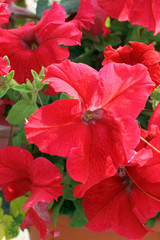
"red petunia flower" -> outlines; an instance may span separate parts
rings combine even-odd
[[[61,44],[70,46],[75,45],[80,43],[81,36],[81,32],[77,29],[74,23],[69,22],[65,22],[66,13],[62,6],[55,2],[54,2],[50,10],[46,10],[43,15],[40,21],[37,25],[33,25],[33,23],[27,23],[22,27],[18,29],[4,30],[6,29],[0,29],[0,56],[8,55],[12,70],[15,70],[15,78],[17,82],[22,83],[26,81],[26,78],[32,79],[31,68],[39,73],[42,66],[46,67],[52,63],[59,63],[65,59],[69,57],[69,53],[68,49],[60,46]]]
[[[7,23],[9,21],[10,13],[8,11],[8,5],[4,3],[0,3],[0,24]]]
[[[137,42],[129,42],[131,46],[132,47],[128,46],[120,47],[117,50],[113,49],[111,45],[106,47],[106,49],[104,53],[105,58],[103,62],[103,66],[109,62],[113,62],[124,63],[131,65],[135,65],[138,63],[140,63],[147,67],[150,74],[151,79],[158,85],[160,84],[160,68],[159,64],[160,60],[160,54],[154,48],[154,44],[147,45],[143,43]]]
[[[84,29],[89,29],[90,27],[90,23],[94,23],[95,16],[94,13],[94,9],[92,5],[90,0],[80,0],[79,8],[77,13],[73,20],[70,22],[74,22],[74,23],[81,31],[81,27],[86,28]]]
[[[28,208],[30,208],[26,214],[25,219],[21,226],[23,228],[31,225],[35,225],[40,232],[42,240],[48,234],[52,234],[54,237],[54,231],[50,233],[45,225],[50,222],[50,219],[47,211],[48,205],[53,199],[57,200],[59,196],[63,195],[62,191],[63,187],[60,185],[62,180],[62,176],[59,169],[45,158],[41,157],[34,159],[33,158],[31,153],[23,149],[14,146],[12,147],[6,147],[0,150],[0,186],[4,192],[4,196],[7,201],[10,201],[16,198],[25,194],[26,192],[31,191],[30,197],[28,199],[22,209],[25,210]]]
[[[62,176],[59,169],[45,158],[41,157],[34,159],[33,158],[31,153],[23,149],[14,146],[12,147],[6,147],[0,150],[0,185],[4,192],[4,196],[7,201],[10,201],[20,196],[25,194],[26,192],[31,191],[31,195],[23,207],[23,209],[27,209],[27,208],[31,207],[40,201],[50,203],[53,199],[53,198],[57,200],[58,197],[62,195],[63,186],[60,185],[62,178]]]
[[[45,106],[36,111],[26,123],[25,127],[27,139],[38,146],[42,152],[48,153],[52,155],[59,155],[64,157],[68,157],[67,164],[67,170],[69,174],[73,179],[83,183],[76,186],[75,192],[73,193],[80,198],[89,187],[105,178],[115,174],[119,165],[127,164],[127,160],[133,155],[133,149],[139,141],[139,129],[134,119],[144,107],[147,98],[154,85],[149,76],[146,70],[142,65],[130,66],[123,64],[116,64],[111,63],[102,68],[99,73],[94,69],[84,64],[77,64],[66,60],[65,62],[49,66],[46,70],[46,76],[44,80],[49,82],[50,86],[54,88],[53,92],[65,92],[73,97],[78,99],[70,99],[58,100],[47,106]]]
[[[98,3],[101,8],[103,8],[106,13],[106,15],[112,17],[110,18],[115,18],[119,20],[120,21],[124,21],[128,20],[128,16],[129,12],[128,12],[133,3],[134,0],[121,0],[121,4],[120,5],[118,0],[98,0]]]
[[[160,32],[160,1],[158,0],[145,0],[145,6],[143,0],[134,0],[134,3],[129,12],[129,20],[131,24],[134,24],[141,25],[144,27],[148,27],[148,31],[151,30],[155,31],[154,32],[154,34],[156,34]],[[143,15],[142,12],[142,8],[143,10]]]
[[[108,37],[106,36],[111,32],[105,25],[106,18],[109,16],[107,15],[105,10],[99,6],[101,5],[98,4],[98,0],[91,0],[91,2],[94,8],[95,17],[95,21],[94,24],[90,24],[90,30],[93,34],[97,35],[104,34],[104,37]]]
[[[105,27],[106,13],[98,4],[98,1],[96,0],[81,0],[80,3],[78,11],[75,17],[72,21],[72,23],[73,21],[80,30],[82,27],[88,30],[94,34],[97,35],[104,34],[105,38],[110,32],[110,30]]]
[[[145,0],[145,6],[143,0],[121,0],[121,4],[120,5],[118,0],[98,0],[99,5],[105,10],[107,15],[120,21],[124,21],[129,20],[131,24],[134,24],[141,25],[144,27],[148,27],[148,30],[153,30],[155,35],[156,34],[160,31],[160,4],[159,0]],[[142,12],[142,8],[143,10],[143,15]]]
[[[136,167],[137,166],[129,167],[120,167],[117,174],[113,177],[106,179],[89,189],[84,196],[83,201],[83,206],[87,217],[90,222],[85,226],[89,229],[94,231],[103,232],[108,230],[112,228],[117,234],[130,238],[138,239],[143,237],[147,232],[151,231],[145,224],[148,218],[156,217],[156,213],[160,211],[160,155],[158,154],[152,156],[146,149],[145,158],[149,161],[145,161],[146,165],[142,164],[142,166]],[[153,146],[160,147],[160,137],[152,142]],[[138,161],[144,163],[144,153],[138,157]]]

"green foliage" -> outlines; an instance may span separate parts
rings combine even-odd
[[[149,219],[148,219],[145,225],[149,227],[149,228],[153,228],[154,225],[156,221],[156,217],[154,217]]]
[[[14,225],[14,221],[12,217],[13,216],[7,215],[3,215],[3,219],[2,219],[4,226],[6,240],[8,240],[17,236],[19,232],[19,228],[15,223]]]
[[[56,228],[56,223],[58,215],[60,211],[62,205],[64,201],[64,198],[62,197],[61,196],[58,200],[58,202],[55,202],[54,206],[53,217],[53,223]]]
[[[103,35],[98,36],[99,40],[99,43],[95,43],[93,44],[94,48],[98,50],[100,52],[101,52],[105,51],[106,47],[106,46],[110,45],[115,46],[119,45],[121,42],[120,38],[113,33],[114,34],[110,33],[106,38],[103,38]]]
[[[59,99],[59,100],[64,99],[73,99],[75,97],[69,96],[69,95],[65,93],[61,93]]]
[[[74,201],[75,199],[73,196],[73,190],[77,183],[72,179],[70,177],[67,172],[64,177],[64,181],[63,185],[64,185],[63,193],[63,197],[67,200],[69,200]]]
[[[14,146],[21,147],[22,144],[28,144],[28,142],[26,138],[24,127],[24,123],[14,135],[12,138],[11,145]]]
[[[4,214],[4,210],[2,208],[2,198],[0,198],[0,240],[2,240],[5,235],[6,240],[8,240],[17,236],[19,232],[19,227],[12,216],[8,214]]]
[[[12,86],[16,85],[16,83],[14,79],[13,80],[14,72],[15,71],[10,71],[12,72],[9,72],[7,76],[3,77],[2,75],[0,78],[0,83],[2,86],[0,88],[0,98],[2,98]]]
[[[24,219],[25,213],[26,215],[27,210],[22,210],[22,207],[25,203],[28,198],[29,197],[23,196],[20,197],[15,199],[16,200],[11,201],[10,206],[10,212],[12,216],[16,219],[16,217],[18,222],[20,217],[18,216],[22,216]]]
[[[153,100],[160,101],[160,85],[152,92],[151,97]]]
[[[36,109],[38,109],[37,105],[33,103],[31,105],[28,101],[24,100],[21,100],[15,104],[10,111],[8,115],[7,120],[8,122],[14,125],[19,124],[23,122],[24,122],[25,118],[28,119],[29,119],[30,115],[35,112]]]
[[[76,199],[73,203],[75,207],[75,210],[71,220],[70,225],[73,228],[82,227],[86,225],[88,222],[87,218],[86,218],[82,204],[82,199]]]

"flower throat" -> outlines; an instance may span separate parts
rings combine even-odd
[[[33,50],[37,49],[40,45],[41,41],[36,34],[32,33],[32,34],[27,35],[22,38],[22,42],[23,46],[27,49]]]

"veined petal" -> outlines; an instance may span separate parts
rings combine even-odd
[[[29,178],[29,172],[33,158],[30,152],[27,151],[23,149],[22,149],[15,146],[11,147],[4,147],[6,148],[0,150],[0,185],[2,188],[4,192],[5,200],[10,201],[20,196],[25,194],[26,192],[30,190],[31,186],[31,182]]]
[[[26,135],[30,143],[35,143],[39,147],[42,152],[48,153],[52,155],[57,155],[67,157],[72,147],[79,145],[80,140],[87,132],[87,127],[82,123],[81,114],[81,109],[79,105],[79,101],[76,99],[66,99],[62,100],[58,100],[47,106],[42,107],[33,114],[31,116],[29,120],[25,125]]]
[[[117,234],[124,236],[128,238],[132,238],[136,239],[141,238],[148,232],[151,230],[142,224],[132,210],[129,198],[128,198],[126,190],[122,180],[118,176],[116,177],[108,178],[96,185],[89,189],[84,196],[83,201],[83,206],[87,217],[90,222],[85,226],[89,229],[93,231],[104,232],[112,228]]]
[[[79,98],[86,106],[86,108],[91,106],[92,104],[92,108],[93,108],[100,105],[101,101],[101,97],[100,92],[101,90],[99,86],[98,72],[96,70],[85,64],[79,63],[74,63],[68,60],[66,60],[60,64],[56,64],[49,66],[46,70],[46,74],[44,80],[49,82],[51,87],[54,89],[54,92],[65,92],[70,95],[76,98]]]
[[[62,191],[63,187],[64,186],[60,185],[62,180],[62,176],[60,173],[60,169],[59,169],[53,164],[48,160],[45,158],[40,157],[33,160],[32,165],[30,171],[30,178],[32,182],[31,194],[29,198],[23,207],[23,209],[28,209],[26,208],[33,207],[36,203],[40,202],[44,202],[49,203],[54,199],[57,200],[59,196],[63,195]]]
[[[100,78],[102,79],[104,86],[104,96],[102,106],[103,108],[108,110],[108,111],[116,113],[119,117],[123,117],[129,115],[135,119],[144,107],[147,99],[153,89],[155,85],[151,80],[146,68],[143,66],[138,64],[134,66],[124,64],[114,63],[109,63],[103,67],[100,71]]]

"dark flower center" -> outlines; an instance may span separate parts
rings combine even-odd
[[[104,111],[102,110],[104,109],[98,109],[94,111],[86,110],[83,115],[82,118],[83,123],[87,125],[90,124],[94,124],[97,120],[101,119]]]
[[[125,170],[125,167],[121,166],[118,168],[117,174],[118,172],[118,174],[122,179],[124,186],[125,184],[127,194],[130,194],[131,193],[134,186],[133,183],[127,174]]]
[[[25,36],[23,36],[22,41],[23,46],[27,49],[34,50],[38,48],[40,46],[41,42],[41,41],[36,34],[32,33],[29,34]]]

